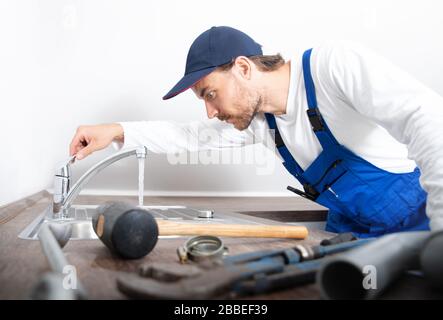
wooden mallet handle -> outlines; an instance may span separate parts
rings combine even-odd
[[[159,219],[156,219],[159,230],[159,235],[207,235],[233,237],[247,237],[270,238],[282,238],[305,239],[309,233],[305,226],[268,225],[245,225],[223,224],[214,224],[210,223],[206,224],[199,224],[183,222],[177,222]]]

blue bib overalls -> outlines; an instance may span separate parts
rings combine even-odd
[[[265,114],[269,127],[275,131],[275,140],[277,149],[284,160],[283,166],[304,186],[304,195],[329,209],[326,230],[339,233],[344,232],[352,232],[360,237],[372,237],[400,231],[425,230],[429,229],[429,220],[425,213],[426,193],[419,184],[420,171],[417,167],[413,172],[397,174],[388,172],[377,167],[358,156],[336,141],[321,115],[317,105],[314,83],[310,72],[310,59],[312,48],[303,54],[303,73],[308,105],[307,115],[309,119],[313,130],[323,149],[321,153],[305,171],[299,166],[286,147],[279,133],[274,116],[268,113]]]

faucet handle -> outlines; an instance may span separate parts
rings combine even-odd
[[[66,160],[57,164],[55,172],[55,176],[68,177],[72,176],[71,175],[70,165],[74,163],[76,155],[72,155],[74,156],[71,156]]]
[[[59,213],[62,207],[64,201],[68,194],[70,190],[71,178],[71,170],[70,165],[75,162],[75,155],[68,158],[68,159],[58,164],[56,167],[54,179],[53,202],[53,213]]]

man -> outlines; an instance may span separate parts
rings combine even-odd
[[[275,134],[275,144],[287,170],[303,185],[304,191],[291,188],[297,193],[329,208],[327,230],[335,232],[352,232],[361,237],[376,236],[399,231],[437,229],[443,227],[443,98],[372,52],[355,45],[330,44],[311,49],[286,61],[279,55],[263,56],[261,46],[244,33],[229,27],[213,27],[200,35],[193,43],[188,53],[185,75],[163,99],[168,99],[190,88],[205,102],[208,118],[217,118],[226,122],[203,121],[182,125],[162,121],[128,122],[104,125],[79,127],[70,147],[70,153],[79,159],[116,141],[128,146],[145,145],[153,152],[175,153],[180,151],[242,146],[253,134],[255,141],[265,141],[272,128]],[[196,144],[189,143],[201,130],[208,127],[216,129],[220,138],[216,141]]]

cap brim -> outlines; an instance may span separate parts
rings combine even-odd
[[[172,98],[181,93],[185,91],[193,86],[204,77],[216,69],[216,67],[211,67],[202,70],[196,71],[184,76],[163,98],[163,100],[166,100]]]

